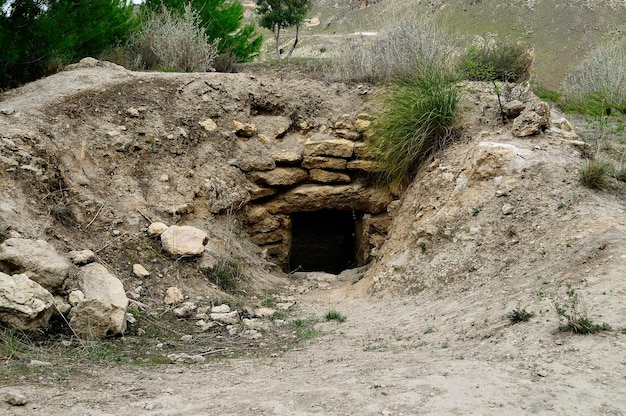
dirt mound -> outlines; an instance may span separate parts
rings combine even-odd
[[[625,269],[626,265],[624,203],[622,190],[589,191],[576,178],[589,150],[552,112],[552,125],[542,134],[522,139],[511,136],[511,123],[502,126],[493,93],[476,84],[466,86],[462,137],[425,166],[392,211],[391,233],[367,272],[357,270],[338,276],[319,274],[317,283],[297,292],[303,285],[268,263],[243,230],[236,211],[250,199],[246,177],[233,163],[246,152],[238,144],[234,124],[261,115],[282,116],[299,129],[329,127],[345,114],[355,115],[368,105],[369,87],[245,74],[165,74],[129,72],[120,67],[91,62],[4,94],[0,103],[0,234],[46,239],[61,252],[87,248],[124,282],[126,291],[143,284],[141,302],[159,306],[167,286],[179,286],[189,299],[217,304],[226,295],[203,275],[196,262],[168,257],[145,233],[150,220],[195,226],[227,245],[246,266],[248,279],[239,288],[240,299],[261,298],[263,291],[290,291],[287,297],[262,299],[269,304],[296,304],[290,312],[274,316],[282,328],[260,340],[207,332],[197,335],[191,319],[174,320],[177,326],[166,335],[164,313],[144,317],[153,324],[149,337],[132,334],[117,343],[125,351],[117,361],[104,359],[115,351],[96,349],[78,367],[69,357],[34,357],[19,368],[29,376],[4,375],[11,385],[1,390],[26,393],[28,404],[18,408],[2,403],[0,409],[13,414],[250,414],[554,414],[622,414],[626,407],[623,374]],[[585,337],[559,331],[558,306],[566,308],[586,305],[589,319],[614,329]],[[237,346],[248,357],[193,365],[143,366],[163,362],[165,353],[198,351],[200,341],[205,355]],[[153,274],[149,281],[138,282],[131,272],[134,263],[144,264]],[[514,309],[532,314],[530,321],[515,324],[508,318]],[[346,315],[345,324],[318,318],[331,309]],[[319,336],[293,349],[297,337],[308,338]],[[196,340],[184,345],[181,336],[192,333]],[[60,365],[48,368],[39,359],[52,360]],[[18,359],[29,354],[15,350]],[[303,318],[290,321],[292,312]]]

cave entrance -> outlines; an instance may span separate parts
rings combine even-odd
[[[310,212],[300,212],[291,214],[292,224],[292,236],[289,263],[290,271],[320,271],[337,274],[344,270],[357,266],[357,226],[360,222],[361,214],[354,211],[322,210]]]

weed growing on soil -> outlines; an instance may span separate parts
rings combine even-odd
[[[600,159],[595,158],[590,160],[589,160],[579,173],[579,179],[582,184],[592,189],[603,189],[608,183],[608,179],[609,175],[614,169],[610,162]]]
[[[556,312],[560,319],[565,320],[565,324],[559,328],[563,331],[569,331],[578,334],[591,334],[603,331],[610,331],[611,327],[605,323],[600,325],[593,323],[589,317],[586,306],[576,291],[570,287],[566,292],[567,299],[561,304],[555,301],[554,305]]]
[[[309,318],[305,319],[297,319],[292,322],[296,328],[296,335],[299,340],[306,340],[315,337],[317,333],[313,325],[318,322],[317,318]]]
[[[206,273],[207,277],[219,287],[226,292],[233,292],[238,289],[240,281],[245,278],[242,265],[240,260],[231,258],[220,258],[213,270]]]
[[[429,327],[424,330],[423,334],[430,334],[435,332],[435,331],[434,327]]]
[[[382,168],[384,180],[391,183],[404,183],[408,181],[419,165],[435,151],[445,147],[451,136],[452,126],[457,116],[460,93],[453,74],[444,68],[435,66],[425,66],[411,74],[400,77],[393,83],[382,97],[380,108],[382,109],[372,127],[372,138],[368,143],[368,151],[371,156]]]
[[[335,310],[331,310],[326,313],[324,317],[326,321],[329,321],[334,320],[340,323],[346,322],[347,318],[347,317],[339,312]]]
[[[507,315],[507,317],[511,322],[513,324],[529,321],[534,315],[534,313],[528,311],[524,308],[518,306]]]

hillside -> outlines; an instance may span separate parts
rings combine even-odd
[[[109,63],[88,59],[69,69],[0,96],[0,241],[45,239],[62,258],[75,250],[92,249],[96,261],[118,278],[134,307],[123,336],[101,340],[73,336],[58,318],[53,332],[26,344],[3,328],[3,361],[0,376],[1,412],[12,415],[209,414],[241,415],[346,414],[370,415],[563,414],[622,414],[626,408],[623,351],[626,346],[625,315],[626,222],[623,184],[595,192],[580,185],[577,174],[593,149],[580,139],[567,121],[521,85],[510,93],[525,109],[502,125],[493,92],[479,83],[466,83],[458,139],[423,166],[407,190],[387,189],[371,179],[371,167],[362,150],[377,88],[367,85],[349,85],[264,73],[147,73],[129,71]],[[331,239],[355,237],[351,259],[342,273],[297,269],[288,260],[299,214],[325,212],[321,220],[309,217],[304,237],[321,235],[326,221],[332,224]],[[201,254],[173,255],[149,231],[155,222],[203,229]],[[585,306],[584,316],[611,329],[584,336],[561,330],[557,306],[567,308]],[[232,287],[224,288],[213,272],[224,258],[243,267]],[[75,262],[56,296],[69,300],[85,267]],[[328,240],[309,239],[304,251],[321,252]],[[513,323],[508,316],[514,311],[533,313],[527,322]],[[1,248],[0,271],[5,274],[23,273],[9,266]],[[166,295],[172,286],[182,291],[182,298],[169,303]],[[138,277],[132,265],[141,263],[151,275]],[[531,111],[541,119],[539,123],[522,120]],[[332,310],[347,319],[323,319]],[[538,129],[528,136],[519,135],[519,128]]]
[[[469,41],[474,36],[490,36],[519,40],[534,47],[536,62],[536,79],[550,89],[558,89],[566,73],[585,57],[598,44],[624,34],[624,23],[626,19],[626,4],[621,1],[568,1],[552,0],[503,2],[494,0],[474,1],[461,0],[435,1],[424,1],[416,0],[408,2],[391,0],[372,2],[368,7],[358,8],[358,2],[320,0],[314,3],[314,7],[310,13],[311,23],[301,30],[302,41],[296,52],[297,56],[326,57],[340,55],[356,32],[379,32],[400,19],[428,15],[433,16],[443,27],[464,37]],[[283,39],[288,42],[289,36],[287,31]]]

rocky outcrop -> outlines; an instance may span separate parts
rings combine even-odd
[[[92,337],[102,337],[123,334],[126,328],[126,310],[128,303],[124,288],[120,280],[109,272],[102,264],[92,263],[80,268],[78,276],[78,284],[85,298],[72,308],[69,315],[72,328],[79,334]]]
[[[49,319],[53,312],[54,300],[52,295],[47,290],[37,283],[30,279],[24,274],[16,274],[12,276],[0,272],[0,322],[8,327],[23,330],[33,330],[47,327]]]
[[[35,240],[19,238],[9,238],[0,245],[0,271],[7,273],[24,273],[31,279],[53,293],[64,284],[63,283],[68,276],[71,265],[68,259],[58,254],[54,248],[44,240]]]

